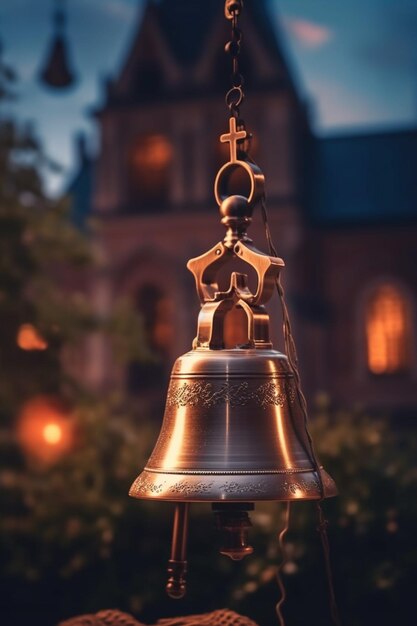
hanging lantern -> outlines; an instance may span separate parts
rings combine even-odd
[[[221,553],[237,561],[254,552],[249,540],[251,523],[249,515],[258,501],[290,502],[302,500],[320,500],[337,494],[335,483],[319,464],[307,426],[306,404],[301,390],[294,344],[280,280],[284,262],[275,253],[267,223],[265,204],[264,176],[245,151],[249,136],[239,115],[239,107],[243,99],[242,81],[237,68],[239,45],[235,45],[240,32],[236,25],[242,2],[226,2],[226,14],[233,18],[233,39],[225,48],[233,56],[234,80],[226,99],[230,111],[229,132],[221,136],[220,141],[230,145],[230,159],[219,171],[215,180],[214,193],[226,231],[224,239],[202,255],[189,261],[187,266],[194,276],[201,307],[193,349],[179,358],[173,366],[161,432],[147,465],[132,485],[130,495],[136,498],[175,502],[172,548],[168,569],[167,593],[174,598],[182,598],[186,590],[186,545],[189,507],[191,503],[212,502],[216,525],[222,535]],[[270,319],[265,307],[277,288],[283,308],[284,334],[287,355],[273,349],[270,337]],[[254,208],[261,206],[266,225],[270,252],[266,254],[257,249],[247,234]],[[229,287],[222,292],[217,281],[219,273],[225,274],[225,267],[238,259],[257,275],[257,289],[251,291],[246,273],[231,272]],[[247,195],[230,195],[231,180],[241,173],[247,180]],[[225,333],[232,324],[233,333]]]
[[[56,4],[53,19],[55,32],[47,55],[47,59],[40,73],[40,79],[47,86],[57,90],[67,88],[73,85],[76,80],[75,74],[72,70],[68,50],[68,45],[65,33],[65,28],[66,18],[62,0],[55,0]]]

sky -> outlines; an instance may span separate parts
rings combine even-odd
[[[286,0],[269,0],[272,17],[281,33],[287,56],[303,95],[309,101],[315,133],[323,135],[417,126],[417,0]],[[52,194],[59,192],[76,167],[75,134],[81,131],[87,133],[92,149],[98,144],[92,111],[102,102],[104,79],[116,74],[127,52],[141,15],[144,0],[67,0],[68,14],[67,30],[73,64],[79,78],[76,87],[70,91],[57,94],[47,90],[38,82],[38,74],[52,34],[51,14],[52,0],[0,0],[0,40],[3,45],[3,56],[18,72],[18,101],[8,105],[6,110],[24,121],[31,121],[44,144],[47,153],[63,167],[62,173],[48,176],[47,185]]]

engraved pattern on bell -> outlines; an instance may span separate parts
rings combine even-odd
[[[181,502],[198,502],[233,501],[237,502],[277,500],[319,499],[321,495],[319,482],[315,471],[308,470],[303,473],[303,478],[291,474],[239,475],[228,478],[224,476],[206,476],[166,475],[162,479],[160,474],[145,470],[135,481],[130,490],[130,495],[137,498],[156,499]],[[325,471],[321,469],[321,474],[325,490],[325,497],[336,495],[337,491],[333,481]]]
[[[189,405],[194,406],[212,407],[220,404],[227,403],[231,406],[245,406],[251,402],[265,409],[269,404],[283,407],[286,401],[292,404],[295,398],[295,391],[293,383],[287,380],[283,382],[279,381],[274,382],[270,381],[263,383],[256,388],[251,390],[247,382],[233,384],[228,382],[223,384],[217,389],[213,383],[203,382],[184,383],[180,384],[172,380],[167,395],[167,406],[184,407]]]

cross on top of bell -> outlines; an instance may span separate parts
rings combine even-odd
[[[230,162],[235,163],[237,160],[237,146],[238,142],[243,140],[247,138],[248,134],[245,129],[237,130],[235,117],[231,116],[229,122],[229,133],[223,134],[221,135],[220,140],[223,144],[224,143],[230,142]]]

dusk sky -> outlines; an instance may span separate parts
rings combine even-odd
[[[279,22],[288,56],[303,93],[312,103],[314,127],[318,134],[331,134],[369,129],[417,126],[417,0],[270,0],[271,15]],[[67,30],[72,52],[73,64],[80,78],[75,89],[58,95],[48,92],[38,83],[37,75],[51,36],[51,0],[0,0],[0,36],[4,49],[4,58],[17,70],[20,80],[17,88],[19,101],[8,105],[8,110],[22,120],[32,120],[49,154],[64,166],[64,175],[48,178],[50,190],[60,189],[74,166],[74,133],[84,129],[94,144],[94,122],[88,114],[101,101],[103,77],[115,74],[127,50],[141,13],[142,0],[71,0],[67,2],[69,16]]]

